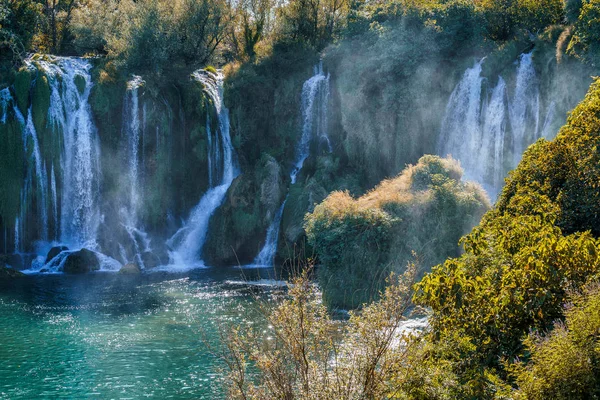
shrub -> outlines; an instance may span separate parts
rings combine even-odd
[[[597,361],[600,356],[600,350],[598,346],[600,339],[600,292],[597,285],[591,285],[578,294],[571,297],[571,303],[566,312],[565,322],[556,324],[552,332],[546,335],[530,334],[524,343],[527,349],[527,363],[516,363],[509,367],[519,388],[516,398],[521,399],[541,400],[551,398],[559,400],[576,399],[596,399],[600,397],[600,371]]]
[[[319,281],[323,289],[325,303],[335,307],[357,307],[375,298],[390,271],[400,271],[413,256],[416,251],[422,264],[427,268],[452,255],[458,255],[459,249],[457,245],[459,238],[476,224],[489,205],[487,198],[477,185],[459,182],[463,172],[455,161],[434,156],[424,156],[417,165],[409,167],[396,178],[384,181],[370,192],[355,200],[346,192],[334,192],[306,216],[305,227],[309,243],[315,250],[321,264],[318,271]]]
[[[391,379],[398,367],[404,363],[408,338],[397,331],[410,303],[410,294],[415,271],[414,267],[409,267],[404,275],[390,277],[389,285],[380,302],[370,305],[361,313],[351,313],[349,321],[343,324],[332,319],[321,302],[316,288],[309,280],[310,269],[291,281],[287,295],[271,303],[263,302],[261,307],[268,329],[263,331],[251,328],[243,331],[235,327],[229,328],[226,336],[223,357],[229,372],[226,381],[229,399],[342,399],[379,399],[392,397],[400,388]]]

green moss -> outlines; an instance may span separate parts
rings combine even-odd
[[[26,68],[21,68],[17,74],[15,78],[14,86],[15,92],[15,98],[18,106],[22,113],[26,115],[29,105],[29,98],[31,86],[32,78],[32,72]]]
[[[23,143],[22,139],[21,128],[18,121],[14,120],[10,120],[5,124],[0,124],[0,156],[0,188],[0,214],[5,221],[13,221],[18,214],[19,210],[20,196],[24,172],[23,168],[24,164]]]
[[[213,66],[209,65],[204,68],[204,70],[211,73],[216,74],[217,72],[216,68]]]
[[[76,75],[74,79],[75,84],[80,94],[83,94],[85,90],[86,86],[86,81],[84,77],[80,75]]]
[[[36,78],[32,93],[32,115],[34,124],[37,131],[40,132],[45,128],[48,111],[50,104],[50,89],[48,79],[46,76],[38,72],[38,77]]]

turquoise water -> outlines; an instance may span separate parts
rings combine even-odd
[[[267,285],[254,285],[251,281],[267,277],[274,272],[264,270],[244,271],[245,277],[236,269],[202,269],[180,275],[157,273],[132,278],[109,273],[99,273],[82,276],[36,275],[10,282],[0,282],[0,398],[13,399],[57,398],[80,399],[136,399],[140,398],[175,399],[223,399],[221,363],[216,353],[219,343],[219,332],[228,324],[251,324],[258,319],[254,295],[269,296],[271,281],[259,281]]]

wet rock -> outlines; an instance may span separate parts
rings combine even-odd
[[[119,270],[119,274],[130,275],[134,275],[141,274],[141,268],[135,263],[129,263],[125,265]]]
[[[157,267],[163,264],[160,259],[159,256],[149,251],[145,252],[141,254],[141,259],[146,269],[152,269]]]
[[[86,273],[100,269],[100,263],[96,253],[87,249],[81,249],[80,251],[75,251],[68,255],[65,261],[63,268],[63,272],[67,274],[77,274]]]
[[[259,252],[265,240],[267,229],[275,216],[285,197],[285,178],[283,170],[273,157],[264,155],[254,170],[238,176],[233,182],[227,193],[224,203],[218,208],[210,219],[209,234],[204,245],[202,257],[208,265],[217,266],[244,264],[250,263]]]
[[[5,257],[5,263],[10,266],[14,269],[19,270],[25,269],[25,260],[22,254],[10,254]]]
[[[44,264],[47,264],[59,254],[64,251],[68,250],[68,247],[64,246],[54,246],[56,247],[52,247],[48,253],[45,261]]]
[[[17,278],[25,276],[26,275],[16,269],[5,267],[7,266],[0,266],[0,280]]]

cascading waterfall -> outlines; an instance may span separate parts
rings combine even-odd
[[[235,155],[230,135],[229,111],[223,104],[223,81],[224,77],[220,71],[216,74],[202,70],[194,73],[192,77],[202,84],[206,93],[212,100],[218,119],[218,126],[214,134],[210,129],[210,125],[207,125],[209,166],[211,179],[209,188],[192,211],[186,223],[167,243],[173,250],[171,254],[172,267],[182,269],[205,265],[201,259],[201,252],[206,238],[210,218],[214,212],[222,203],[228,189],[238,173],[235,163]]]
[[[295,185],[297,176],[310,153],[310,144],[315,137],[325,144],[328,152],[333,152],[327,132],[328,118],[328,107],[330,92],[330,74],[325,75],[321,61],[314,69],[314,75],[303,83],[301,102],[302,132],[300,141],[296,150],[296,161],[290,175],[291,183]],[[287,199],[287,195],[274,217],[272,222],[268,228],[264,246],[254,260],[253,266],[269,267],[273,266],[277,247],[282,216]]]
[[[520,162],[521,157],[527,146],[539,138],[539,132],[540,98],[538,82],[532,59],[532,53],[521,55],[517,72],[516,85],[513,97],[509,107],[509,117],[513,142],[513,151],[514,167]]]
[[[39,234],[39,239],[43,241],[48,241],[48,233],[47,192],[47,174],[44,162],[42,158],[36,130],[33,122],[31,108],[28,110],[28,114],[26,120],[15,104],[14,111],[15,115],[22,128],[22,134],[25,154],[28,154],[29,143],[31,143],[31,156],[36,179],[37,188],[36,192],[38,196],[37,201],[38,214],[39,218],[38,224],[40,229]],[[27,209],[26,202],[29,197],[25,194],[33,190],[30,186],[32,183],[30,168],[28,168],[28,176],[24,188],[27,192],[22,196],[21,203],[21,223],[26,222],[25,213]]]
[[[64,147],[61,159],[62,175],[62,196],[60,223],[60,240],[71,247],[96,247],[96,235],[99,222],[99,176],[100,148],[88,101],[92,85],[90,72],[91,64],[84,59],[57,58],[55,63],[39,62],[49,78],[51,90],[51,101],[48,113],[49,121],[57,132],[62,132]],[[78,88],[78,81],[82,89]]]
[[[129,193],[127,203],[120,211],[122,224],[126,231],[130,240],[133,244],[134,256],[134,260],[140,267],[145,269],[145,265],[141,254],[151,250],[148,235],[139,226],[137,214],[140,204],[139,188],[141,187],[140,178],[140,152],[139,152],[143,131],[143,124],[140,115],[139,88],[145,83],[140,76],[135,76],[127,84],[127,91],[125,97],[123,113],[123,134],[127,142],[127,150],[126,155],[128,168],[126,185]],[[124,262],[132,261],[127,257],[127,253],[122,247],[121,256]],[[142,117],[145,122],[144,107]]]
[[[280,227],[283,213],[287,199],[287,195],[286,198],[280,207],[268,229],[265,241],[265,244],[254,260],[253,265],[258,266],[265,266],[269,267],[273,265],[277,249]]]
[[[127,92],[125,97],[123,121],[124,125],[123,130],[127,140],[128,185],[129,193],[129,203],[124,211],[127,219],[126,224],[130,226],[135,226],[137,222],[137,211],[139,203],[139,195],[138,191],[139,185],[139,154],[141,125],[139,111],[139,102],[138,89],[144,83],[140,76],[135,76],[132,80],[127,83]]]
[[[499,77],[494,89],[489,88],[489,82],[481,76],[483,59],[467,70],[450,97],[442,124],[439,146],[439,154],[443,156],[450,155],[461,162],[466,179],[477,181],[486,189],[492,199],[496,198],[503,184],[503,179],[508,170],[515,168],[527,146],[539,138],[540,98],[539,86],[532,59],[532,53],[521,55],[517,68],[515,84],[512,94],[503,78]],[[550,136],[550,127],[554,118],[551,105],[548,114],[544,135]]]
[[[315,133],[317,138],[324,141],[331,153],[331,147],[327,131],[327,109],[329,94],[329,74],[324,75],[322,63],[320,64],[314,68],[314,75],[303,83],[301,102],[302,130],[302,135],[296,150],[296,159],[293,170],[290,175],[292,185],[296,182],[297,175],[302,168],[305,160],[307,159],[310,153],[310,145]]]
[[[7,115],[10,104],[11,100],[12,102],[12,97],[9,89],[8,87],[1,90],[0,91],[0,111],[1,109],[0,123],[4,124],[6,123]]]

